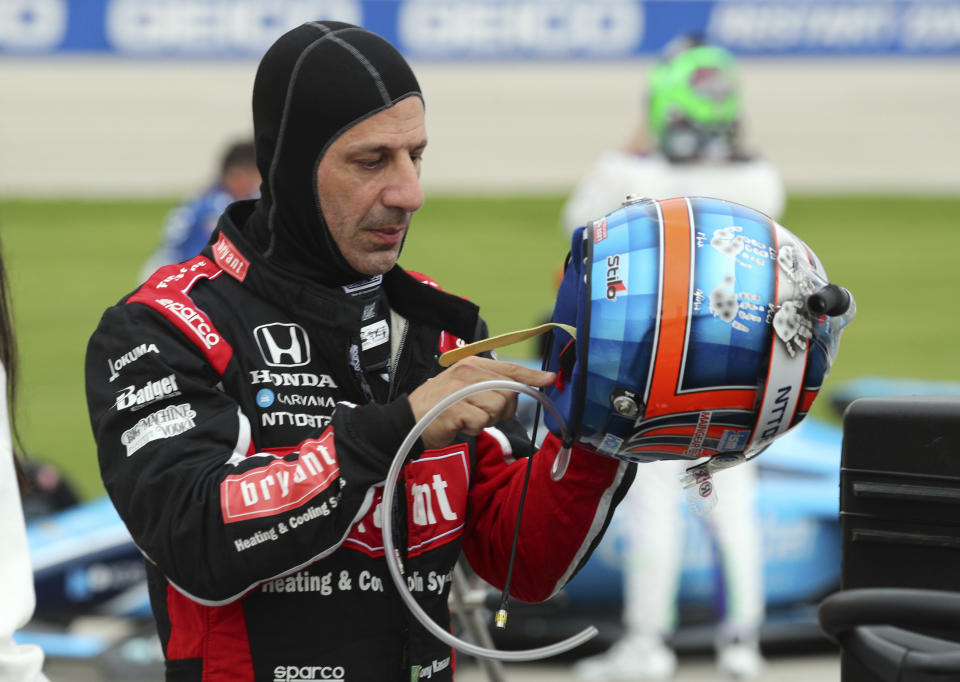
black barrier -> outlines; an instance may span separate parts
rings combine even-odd
[[[840,517],[843,542],[842,590],[821,605],[821,625],[843,646],[841,681],[908,680],[960,679],[960,594],[960,542],[960,396],[913,396],[901,398],[873,398],[854,401],[845,412],[841,474]],[[954,616],[943,618],[944,607]],[[905,603],[916,606],[907,613]]]
[[[865,588],[837,592],[824,600],[819,609],[819,620],[823,630],[840,644],[844,653],[842,682],[925,682],[957,680],[960,673],[960,642],[921,634],[915,630],[928,630],[933,627],[948,629],[960,623],[960,594],[937,590],[923,590],[904,588]]]

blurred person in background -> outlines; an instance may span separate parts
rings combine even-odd
[[[22,471],[22,475],[27,481],[27,490],[23,495],[23,511],[27,522],[67,509],[79,503],[80,499],[71,482],[63,474],[57,465],[32,458],[19,461]]]
[[[710,196],[743,204],[778,219],[784,212],[786,193],[780,173],[769,160],[746,151],[743,146],[743,125],[737,63],[731,53],[720,47],[706,44],[697,36],[680,36],[669,43],[662,56],[652,67],[648,77],[645,117],[623,148],[605,153],[585,175],[572,192],[563,209],[563,224],[569,232],[618,208],[627,194],[641,194],[655,199],[679,196]]]
[[[181,262],[198,254],[207,243],[220,216],[228,205],[238,200],[254,198],[258,196],[261,177],[256,162],[253,141],[245,140],[232,143],[221,156],[218,179],[200,194],[172,210],[165,221],[159,246],[148,258],[141,271],[139,281],[144,281],[158,268],[164,265]]]
[[[728,51],[688,35],[673,40],[649,73],[645,135],[641,127],[625,149],[606,153],[576,187],[564,208],[564,226],[569,232],[614,210],[631,194],[659,199],[684,195],[717,197],[746,205],[779,220],[784,208],[785,190],[779,173],[769,161],[743,151],[737,62]],[[662,461],[642,465],[621,509],[628,517],[624,566],[624,635],[608,652],[580,661],[574,670],[582,680],[664,680],[673,678],[678,661],[668,642],[676,627],[678,593],[683,551],[683,494],[679,480],[687,464],[681,461]],[[756,463],[747,461],[715,476],[719,505],[705,518],[715,545],[722,584],[716,607],[720,621],[715,640],[718,668],[734,678],[757,678],[764,666],[759,647],[759,629],[764,616],[763,554],[755,501]]]
[[[2,385],[0,392],[0,540],[3,550],[0,554],[0,583],[3,587],[3,593],[0,597],[0,682],[22,682],[47,681],[42,671],[44,657],[42,649],[34,645],[19,645],[12,640],[14,632],[25,625],[32,616],[35,605],[34,583],[20,494],[25,492],[27,478],[21,469],[14,448],[16,442],[15,405],[18,372],[16,346],[13,333],[9,291],[3,260],[0,253],[0,381]]]

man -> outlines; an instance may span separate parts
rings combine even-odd
[[[160,245],[149,257],[142,268],[139,281],[143,282],[158,268],[165,264],[178,263],[198,254],[206,244],[217,223],[219,217],[231,202],[256,197],[261,179],[256,163],[254,145],[250,140],[232,143],[223,154],[217,180],[199,195],[174,209],[165,221]]]
[[[646,123],[652,148],[638,134],[627,150],[606,153],[576,187],[564,208],[564,226],[568,232],[617,208],[628,194],[664,198],[686,195],[718,197],[747,205],[779,220],[786,196],[780,174],[769,161],[743,152],[737,61],[728,51],[687,35],[673,40],[649,74]],[[575,671],[581,680],[668,680],[674,677],[678,661],[667,641],[675,629],[683,549],[683,496],[679,480],[689,463],[681,461],[662,461],[643,465],[621,509],[630,518],[625,535],[623,637],[607,652],[578,662]],[[763,553],[755,503],[756,462],[747,462],[715,476],[719,506],[705,519],[717,546],[722,586],[717,598],[720,621],[715,642],[718,667],[725,675],[741,679],[758,677],[764,665],[759,646],[759,629],[764,617]]]
[[[656,198],[683,196],[705,196],[721,198],[743,204],[778,219],[785,206],[785,188],[778,169],[768,160],[744,150],[738,66],[734,57],[721,47],[704,43],[700,37],[681,35],[670,42],[648,75],[645,119],[623,149],[604,153],[576,186],[564,206],[563,225],[568,232],[616,209],[628,193]]]
[[[456,404],[431,425],[403,472],[396,503],[397,528],[382,529],[381,484],[402,439],[431,406],[457,389],[485,380],[509,378],[539,387],[552,383],[554,375],[487,358],[468,358],[441,372],[437,354],[485,333],[477,308],[395,265],[415,212],[424,201],[418,173],[426,140],[422,94],[410,67],[390,44],[361,28],[333,21],[304,24],[281,37],[261,60],[252,95],[257,161],[264,179],[259,200],[231,204],[202,256],[161,270],[105,314],[89,345],[86,368],[88,399],[104,484],[147,561],[151,598],[167,662],[167,680],[368,680],[453,679],[454,654],[408,614],[394,588],[383,555],[382,532],[393,532],[411,590],[434,619],[447,627],[450,572],[462,549],[476,572],[496,586],[504,584],[530,444],[513,419],[515,394],[488,391]],[[575,448],[567,471],[557,481],[549,474],[560,444],[550,435],[534,458],[510,593],[523,600],[543,600],[560,589],[586,560],[633,476],[632,466]]]

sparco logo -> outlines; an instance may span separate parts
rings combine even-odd
[[[118,411],[129,409],[135,411],[147,405],[162,399],[180,394],[177,384],[175,375],[171,374],[165,378],[150,382],[139,388],[134,385],[128,386],[118,392],[116,400],[116,407]]]
[[[293,323],[272,323],[254,328],[254,334],[257,345],[266,364],[275,367],[296,367],[310,363],[310,351],[308,338],[306,332],[300,325]]]
[[[109,373],[109,381],[112,382],[119,376],[119,372],[126,366],[148,353],[155,353],[159,354],[159,350],[155,344],[141,344],[125,353],[117,359],[107,358]]]
[[[346,674],[344,666],[285,666],[281,665],[274,668],[274,678],[273,682],[289,682],[303,680],[323,680],[332,682],[344,680]]]
[[[618,294],[626,292],[627,288],[627,279],[626,275],[628,263],[628,254],[608,256],[606,260],[607,267],[606,274],[606,299],[616,301]]]
[[[193,332],[208,350],[220,342],[220,336],[216,334],[202,313],[182,303],[168,299],[157,299],[156,302],[178,316]]]

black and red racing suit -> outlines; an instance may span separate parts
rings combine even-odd
[[[134,293],[106,311],[88,346],[85,382],[103,479],[109,495],[146,558],[152,604],[167,661],[167,680],[408,680],[418,665],[420,679],[452,680],[454,661],[451,649],[428,633],[407,613],[388,574],[383,555],[380,501],[383,480],[398,445],[415,423],[406,394],[440,371],[436,357],[460,338],[471,340],[482,327],[474,305],[427,285],[396,267],[384,277],[382,288],[390,302],[394,347],[386,402],[369,401],[351,351],[359,342],[348,322],[363,314],[360,301],[344,290],[321,287],[285,273],[253,251],[226,212],[206,252],[179,265],[163,267]],[[397,537],[409,586],[427,612],[446,628],[451,570],[462,550],[478,575],[497,586],[504,584],[529,442],[514,420],[445,448],[422,452],[404,466],[397,498]],[[511,592],[518,599],[537,602],[555,594],[587,559],[631,480],[631,466],[575,448],[566,474],[557,482],[549,474],[559,443],[549,435],[533,462]]]

